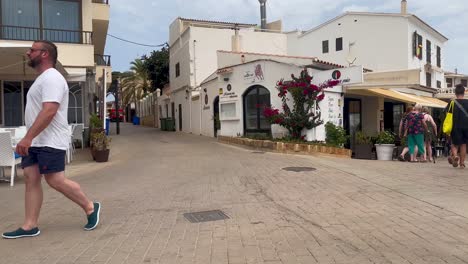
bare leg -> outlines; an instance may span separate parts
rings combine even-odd
[[[66,178],[64,172],[58,172],[60,173],[55,173],[44,175],[47,182],[51,187],[60,192],[65,196],[77,204],[85,211],[86,215],[90,214],[94,211],[94,207],[93,202],[88,199],[81,189],[79,184]]]
[[[462,144],[461,146],[460,144],[460,159],[459,163],[461,167],[462,164],[463,166],[465,161],[467,148],[466,144]]]
[[[39,172],[39,168],[37,164],[35,165],[24,168],[25,182],[25,217],[24,222],[22,228],[25,230],[30,230],[38,226],[38,222],[40,211],[42,205],[43,199],[43,193],[41,183],[41,176]]]

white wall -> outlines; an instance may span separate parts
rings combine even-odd
[[[446,86],[444,79],[444,74],[443,67],[444,69],[445,45],[445,40],[439,36],[435,34],[420,23],[410,20],[408,24],[408,68],[410,69],[421,68],[421,79],[420,84],[426,86],[426,72],[424,67],[427,63],[427,59],[426,52],[427,51],[426,40],[431,41],[431,62],[432,70],[428,72],[432,74],[432,87],[435,88],[438,86],[436,84],[439,80],[441,83],[441,88],[445,88]],[[413,34],[416,30],[420,36],[421,35],[423,39],[423,45],[422,58],[421,60],[413,55]],[[441,68],[437,67],[437,46],[441,47]]]
[[[179,39],[172,35],[179,33],[179,24],[175,22],[170,26],[171,34],[170,38],[173,42],[170,55],[170,72],[171,88],[176,89],[185,86],[185,85],[195,87],[210,75],[217,69],[217,56],[216,51],[221,50],[232,51],[232,37],[235,32],[231,29],[212,28],[191,26],[183,32]],[[258,32],[251,29],[242,29],[238,32],[241,37],[241,43],[242,51],[248,52],[267,53],[287,55],[287,39],[286,35],[279,33]],[[178,61],[181,66],[181,76],[175,78],[175,65]]]
[[[214,137],[214,101],[218,95],[218,91],[219,83],[218,79],[208,82],[201,87],[202,113],[202,121],[201,119],[202,124],[201,135],[207,136]],[[205,103],[205,95],[208,95],[208,103]],[[204,91],[206,88],[206,92]]]
[[[344,65],[348,65],[347,56],[352,59],[356,58],[354,65],[361,65],[375,71],[405,69],[407,66],[407,47],[406,43],[407,35],[407,19],[401,17],[369,15],[348,14],[312,32],[300,36],[296,33],[288,34],[288,54],[299,56],[315,56],[323,60],[332,62]],[[336,38],[343,37],[343,51],[336,51]],[[325,54],[322,53],[322,41],[329,40],[329,53]],[[350,50],[349,45],[352,41],[355,43]]]

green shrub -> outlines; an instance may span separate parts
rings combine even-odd
[[[343,145],[347,142],[348,138],[348,137],[343,127],[337,126],[330,122],[327,122],[325,126],[326,134],[326,143],[331,146],[338,147],[343,147]]]
[[[381,131],[378,135],[377,137],[376,144],[394,144],[395,142],[395,135],[390,131]]]
[[[355,134],[355,144],[358,145],[367,145],[372,143],[371,140],[372,139],[368,136],[362,131],[357,131]]]
[[[101,120],[96,114],[92,114],[90,118],[90,125],[91,129],[99,129],[103,128],[103,122]]]

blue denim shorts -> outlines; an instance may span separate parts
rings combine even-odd
[[[29,156],[22,157],[21,165],[23,169],[34,165],[38,164],[39,168],[40,174],[47,174],[61,172],[65,170],[65,157],[67,151],[48,147],[29,147]]]

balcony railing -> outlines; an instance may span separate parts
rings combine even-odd
[[[98,66],[111,66],[111,56],[109,55],[105,55],[95,54],[95,61]]]
[[[108,4],[109,4],[109,0],[92,0],[93,3]]]
[[[0,25],[0,39],[15,40],[33,41],[40,40],[48,40],[53,42],[64,43],[91,44],[92,44],[92,32],[86,31],[65,30],[59,29],[35,28],[31,27],[11,26],[4,25]]]

